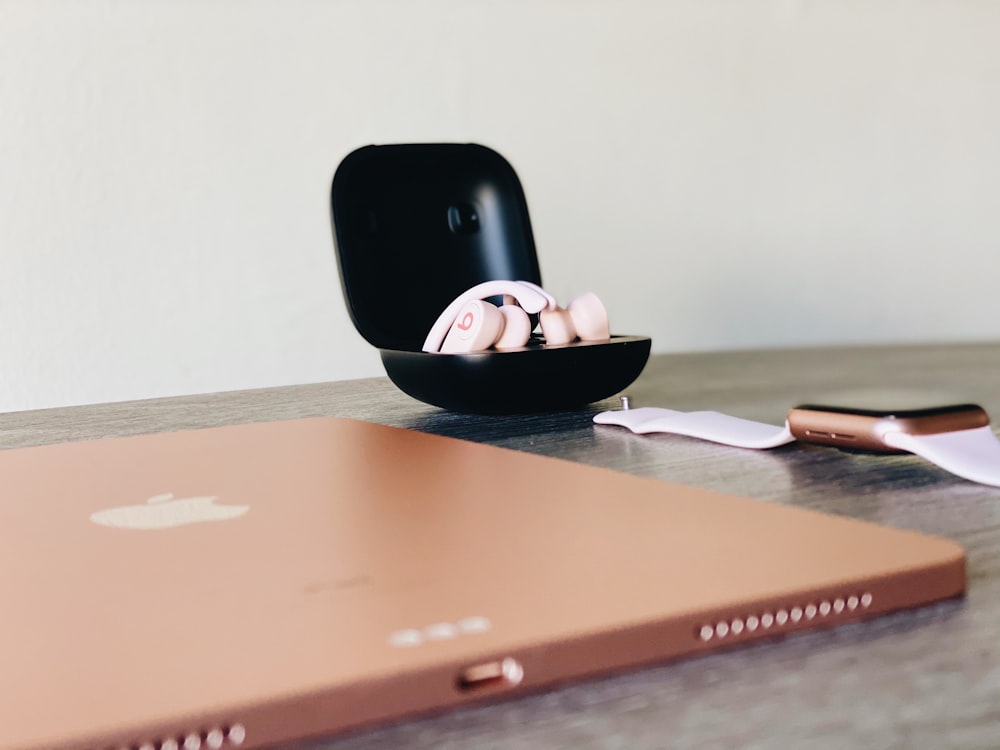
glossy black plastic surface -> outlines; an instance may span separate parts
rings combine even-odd
[[[572,408],[610,396],[627,386],[641,373],[650,352],[649,338],[616,335],[610,342],[572,344],[559,347],[529,346],[519,350],[458,355],[421,352],[422,341],[442,310],[459,294],[478,283],[493,279],[520,279],[542,284],[525,197],[513,167],[496,152],[476,144],[408,144],[363,147],[346,156],[335,173],[331,196],[331,213],[342,288],[352,320],[363,337],[380,350],[387,374],[401,390],[425,402],[455,411],[487,413],[521,413]]]
[[[476,145],[431,144],[363,147],[347,156],[336,171],[332,193],[332,214],[342,285],[352,319],[362,336],[381,349],[419,350],[427,333],[442,310],[460,293],[480,282],[491,279],[522,279],[541,283],[524,194],[510,165],[493,151]]]
[[[614,395],[632,383],[641,372],[649,357],[651,341],[648,337],[616,336],[610,342],[596,343],[581,342],[557,347],[527,347],[523,350],[464,354],[441,354],[392,350],[381,350],[382,360],[390,376],[400,389],[417,399],[453,411],[486,414],[508,414],[556,411],[574,408]]]

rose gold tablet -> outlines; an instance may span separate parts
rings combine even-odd
[[[875,525],[442,437],[348,420],[310,419],[60,445],[0,452],[0,748],[81,750],[263,747],[544,687],[557,682],[817,627],[828,627],[963,594],[965,584],[964,552],[954,543]]]

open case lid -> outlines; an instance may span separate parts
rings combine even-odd
[[[332,189],[332,213],[342,286],[352,320],[366,341],[381,349],[419,351],[429,329],[443,309],[463,291],[485,280],[518,279],[542,283],[524,194],[514,170],[504,158],[488,148],[473,144],[411,144],[363,147],[347,155],[337,170]]]
[[[460,294],[483,281],[505,279],[542,283],[524,192],[511,165],[494,150],[475,144],[405,144],[361,147],[346,156],[336,170],[331,191],[331,215],[342,288],[353,324],[366,340],[379,349],[387,374],[401,390],[424,402],[455,411],[503,414],[571,409],[611,396],[634,381],[645,365],[652,344],[648,337],[614,335],[607,342],[580,341],[558,346],[532,341],[522,348],[457,354],[421,351],[424,339],[442,311]]]

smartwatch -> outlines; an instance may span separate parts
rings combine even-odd
[[[783,426],[770,425],[710,411],[683,412],[653,407],[627,408],[599,413],[594,418],[594,423],[623,426],[638,434],[665,433],[684,435],[742,448],[769,449],[797,441],[841,448],[890,453],[913,453],[958,476],[981,484],[1000,486],[1000,442],[990,428],[990,418],[982,407],[968,403],[941,404],[900,401],[879,406],[860,399],[853,402],[834,400],[797,406],[790,410]]]

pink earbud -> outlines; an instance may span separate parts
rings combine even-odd
[[[559,307],[553,297],[534,283],[522,281],[492,281],[482,283],[462,294],[448,306],[435,323],[424,342],[424,352],[463,353],[480,351],[493,347],[500,349],[522,347],[529,341],[531,324],[527,313],[538,313],[540,325],[547,344],[566,344],[575,340],[598,341],[611,339],[607,313],[599,298],[590,291],[573,299],[565,309]],[[498,308],[481,298],[503,295],[505,304]]]
[[[565,309],[557,308],[540,312],[540,324],[547,344],[564,344],[572,342],[578,338],[585,341],[598,341],[610,339],[610,333],[607,312],[599,298],[593,292],[588,292],[573,299]]]
[[[529,316],[521,307],[511,304],[505,304],[498,308],[504,319],[504,328],[493,345],[496,349],[517,348],[525,345],[530,337],[532,325]]]
[[[498,349],[522,347],[529,340],[531,324],[527,313],[516,305],[504,305],[498,308],[487,302],[480,300],[470,300],[460,309],[440,348],[442,353],[465,353],[485,350],[494,347]]]
[[[605,307],[597,295],[592,292],[587,292],[571,300],[566,308],[575,326],[578,338],[585,341],[598,341],[610,339],[610,329],[608,315]]]
[[[455,353],[476,351],[488,349],[502,334],[504,327],[504,317],[497,307],[481,300],[471,300],[463,305],[459,311],[441,346],[440,351],[446,353]]]
[[[499,343],[502,348],[523,347],[530,335],[529,313],[536,313],[556,303],[553,297],[534,285],[516,281],[498,280],[484,282],[473,287],[457,297],[440,315],[428,334],[423,345],[423,351],[453,353],[478,351]],[[518,305],[504,305],[500,310],[482,299],[494,296],[510,297]],[[480,302],[480,306],[466,307],[473,302]],[[478,345],[493,336],[485,346]],[[507,306],[514,309],[504,311]]]

